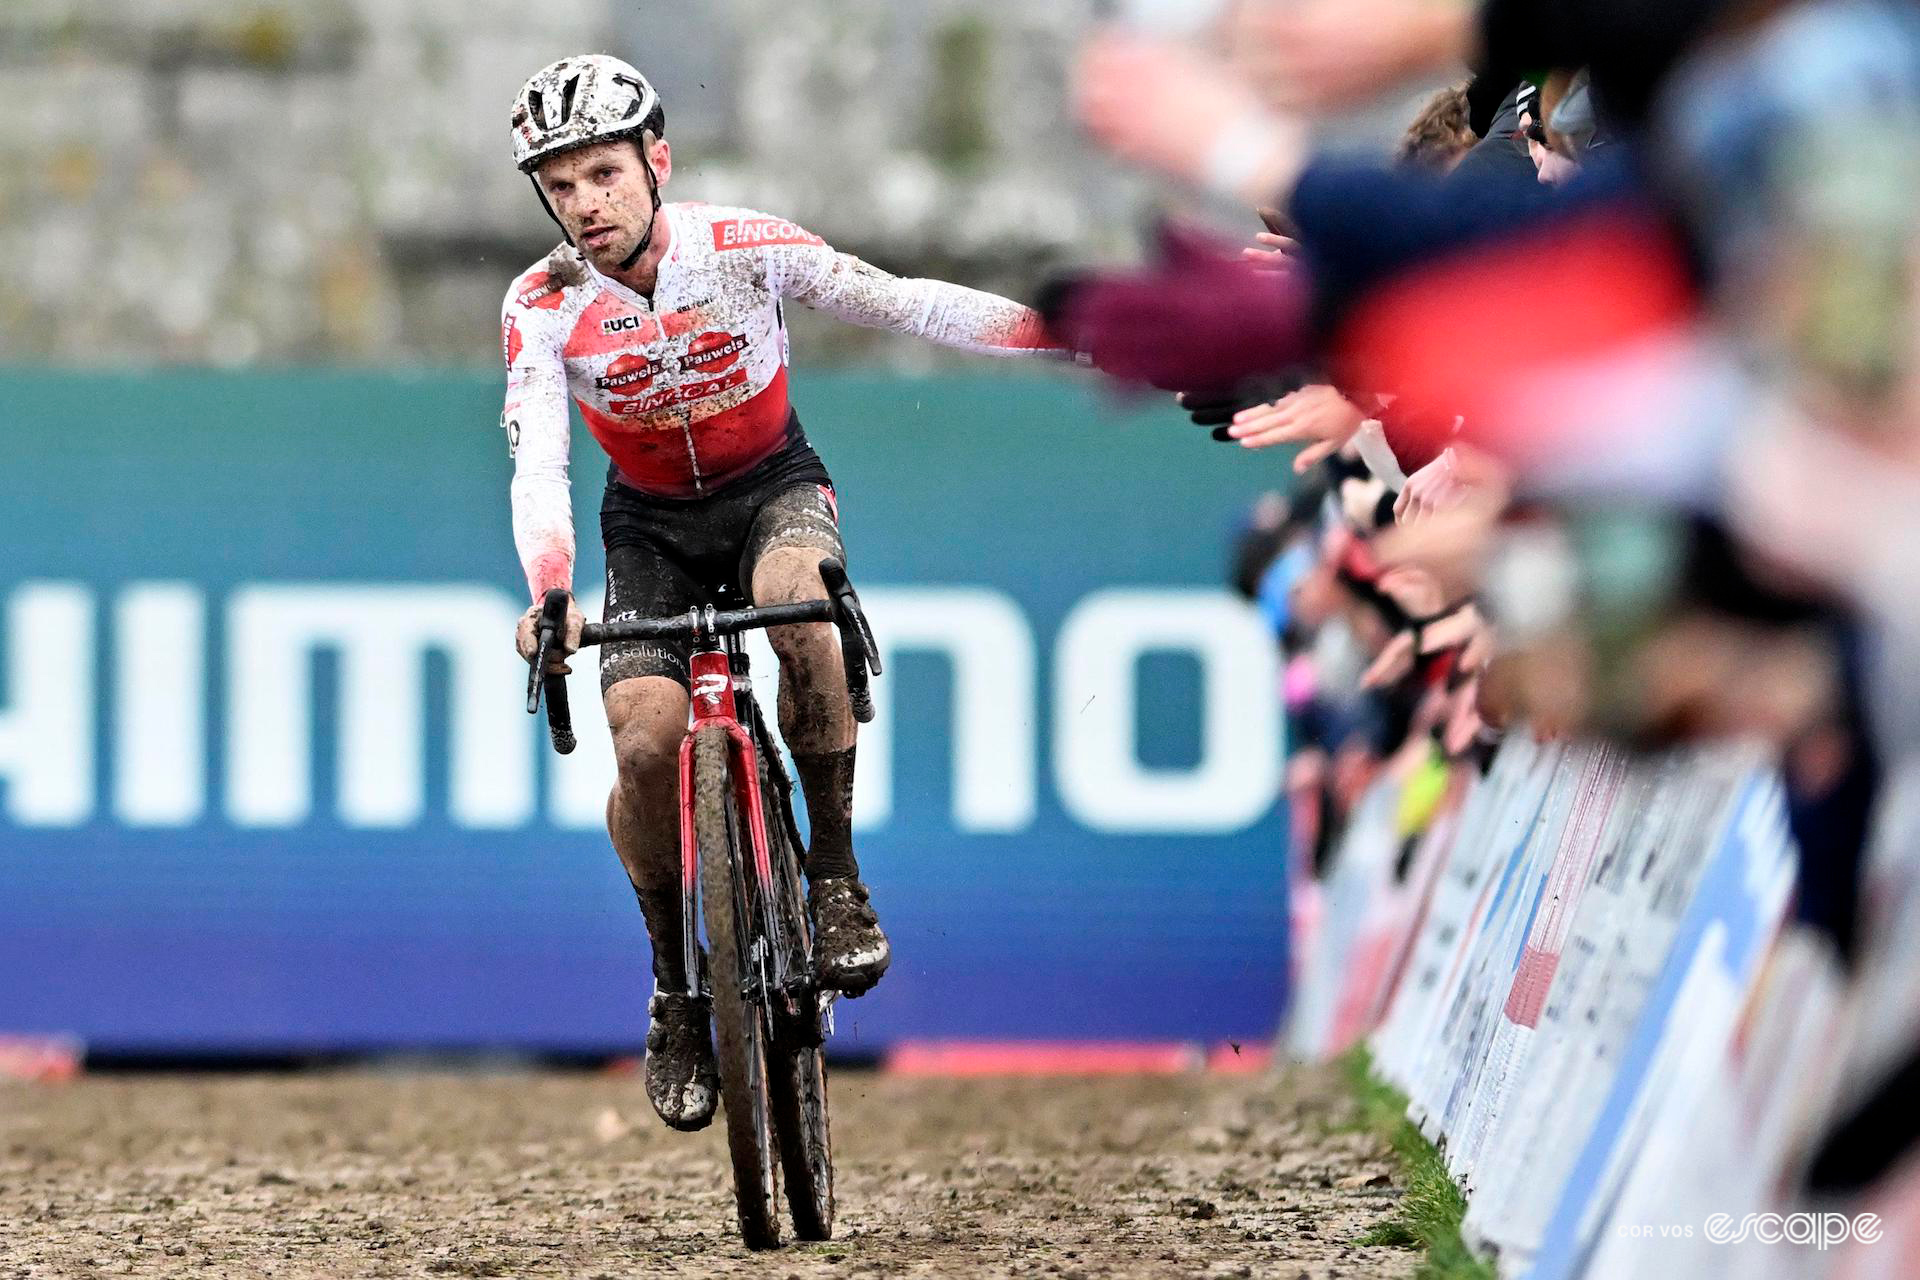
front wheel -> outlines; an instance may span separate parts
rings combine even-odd
[[[811,983],[793,1017],[776,1018],[770,1054],[770,1091],[787,1198],[798,1238],[816,1242],[832,1238],[835,1208],[822,1029],[822,994]],[[776,909],[783,937],[793,949],[792,963],[810,977],[811,935],[798,858],[792,846],[790,816],[777,810],[782,799],[763,779],[767,827],[776,888]]]
[[[787,1197],[798,1239],[816,1241],[832,1239],[835,1204],[829,1135],[824,1051],[816,1045],[776,1049],[771,1087],[772,1103],[778,1126]]]
[[[747,926],[748,900],[744,872],[751,838],[732,785],[729,736],[723,728],[709,727],[699,731],[694,742],[693,807],[701,876],[701,897],[708,941],[719,1076],[742,1236],[749,1249],[775,1248],[780,1242],[776,1205],[777,1152],[773,1133],[769,1095],[768,1029],[759,1006],[745,997],[744,988],[752,958],[742,951],[754,934]]]

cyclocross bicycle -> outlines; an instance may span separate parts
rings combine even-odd
[[[819,565],[828,600],[758,607],[719,608],[740,601],[737,591],[721,592],[714,603],[674,617],[585,625],[581,648],[608,642],[670,638],[691,640],[692,715],[680,751],[683,948],[694,997],[712,1000],[724,1113],[742,1235],[749,1248],[771,1248],[781,1243],[776,1204],[782,1175],[796,1235],[803,1240],[826,1240],[833,1234],[834,1201],[823,1043],[831,1028],[833,994],[818,985],[802,879],[804,847],[792,812],[793,785],[755,698],[741,636],[748,630],[801,623],[832,622],[838,628],[852,709],[860,723],[874,718],[868,679],[882,670],[871,631],[842,564],[829,558]],[[544,597],[528,694],[528,711],[537,714],[544,691],[551,741],[563,755],[575,748],[563,678],[542,674],[567,616],[567,594],[556,589]],[[702,973],[696,921],[704,914],[708,960]]]

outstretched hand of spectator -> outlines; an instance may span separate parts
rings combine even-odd
[[[1462,616],[1473,612],[1470,603],[1447,610],[1443,583],[1422,569],[1402,566],[1383,570],[1375,581],[1376,589],[1412,624],[1402,627],[1388,640],[1361,678],[1362,688],[1378,688],[1399,680],[1411,670],[1418,658],[1464,642],[1472,630],[1472,621]]]
[[[1213,439],[1234,444],[1231,428],[1235,415],[1244,410],[1268,404],[1300,389],[1304,380],[1295,374],[1272,374],[1247,379],[1228,392],[1180,392],[1176,401],[1196,425],[1210,428]]]
[[[1412,524],[1424,517],[1430,517],[1456,504],[1465,486],[1457,468],[1453,449],[1444,450],[1432,461],[1412,474],[1395,502],[1394,513],[1397,523]]]
[[[1450,706],[1441,737],[1442,749],[1451,757],[1460,757],[1495,731],[1481,712],[1480,692],[1481,677],[1477,670],[1451,695]]]
[[[1268,270],[1288,270],[1293,268],[1299,252],[1299,242],[1291,233],[1292,225],[1283,212],[1270,206],[1262,206],[1256,211],[1267,228],[1256,234],[1254,244],[1243,249],[1242,256],[1252,264]]]
[[[1457,648],[1470,647],[1484,629],[1484,624],[1475,606],[1470,601],[1440,616],[1400,631],[1393,636],[1361,677],[1361,688],[1377,688],[1392,684],[1409,673],[1419,658]]]
[[[1083,47],[1074,74],[1073,92],[1076,115],[1090,134],[1124,161],[1252,203],[1272,198],[1275,191],[1289,184],[1306,157],[1306,134],[1299,122],[1278,119],[1265,109],[1251,86],[1226,63],[1183,43],[1110,32],[1096,35]]]
[[[1293,267],[1292,257],[1298,252],[1298,242],[1293,238],[1270,232],[1258,232],[1255,237],[1256,243],[1243,249],[1242,256],[1253,265],[1265,270],[1285,271]]]
[[[1294,0],[1287,4],[1238,5],[1228,32],[1234,63],[1271,104],[1290,110],[1320,111],[1362,103],[1407,78],[1466,62],[1470,55],[1475,7],[1446,0]]]
[[[1262,449],[1284,444],[1307,445],[1293,461],[1293,471],[1302,474],[1346,445],[1365,419],[1365,414],[1331,386],[1317,383],[1265,404],[1258,405],[1236,412],[1226,434],[1248,449]]]
[[[1415,524],[1468,504],[1496,512],[1507,504],[1511,482],[1508,470],[1490,455],[1464,444],[1449,445],[1435,459],[1409,477],[1395,504],[1394,512],[1397,523]]]

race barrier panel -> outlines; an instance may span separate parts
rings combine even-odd
[[[1391,761],[1357,806],[1318,889],[1329,903],[1320,932],[1301,953],[1296,1003],[1282,1042],[1296,1058],[1332,1057],[1366,1035],[1376,1073],[1408,1096],[1410,1116],[1438,1147],[1469,1200],[1463,1235],[1510,1279],[1565,1280],[1668,1275],[1794,1278],[1911,1275],[1910,1246],[1920,1241],[1920,1168],[1910,1159],[1864,1197],[1816,1205],[1796,1189],[1812,1148],[1851,1100],[1911,1046],[1920,1018],[1920,981],[1910,960],[1920,942],[1920,787],[1911,780],[1884,809],[1870,872],[1881,946],[1850,984],[1825,938],[1788,922],[1795,863],[1779,783],[1757,752],[1726,744],[1631,761],[1616,749],[1513,736],[1478,777],[1461,765],[1448,801],[1419,833],[1396,832],[1390,820],[1408,773]],[[1362,1026],[1329,1015],[1341,1008],[1373,1010]],[[1410,839],[1398,864],[1383,853]]]

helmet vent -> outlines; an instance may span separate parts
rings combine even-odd
[[[631,89],[635,97],[624,114],[623,119],[630,119],[639,113],[644,103],[646,95],[645,87],[639,80],[625,75],[617,74],[612,77],[614,83]]]
[[[565,126],[572,117],[580,77],[576,75],[568,78],[563,87],[557,118],[550,118],[543,91],[536,89],[529,89],[526,94],[528,108],[536,125],[543,130],[552,131]]]

